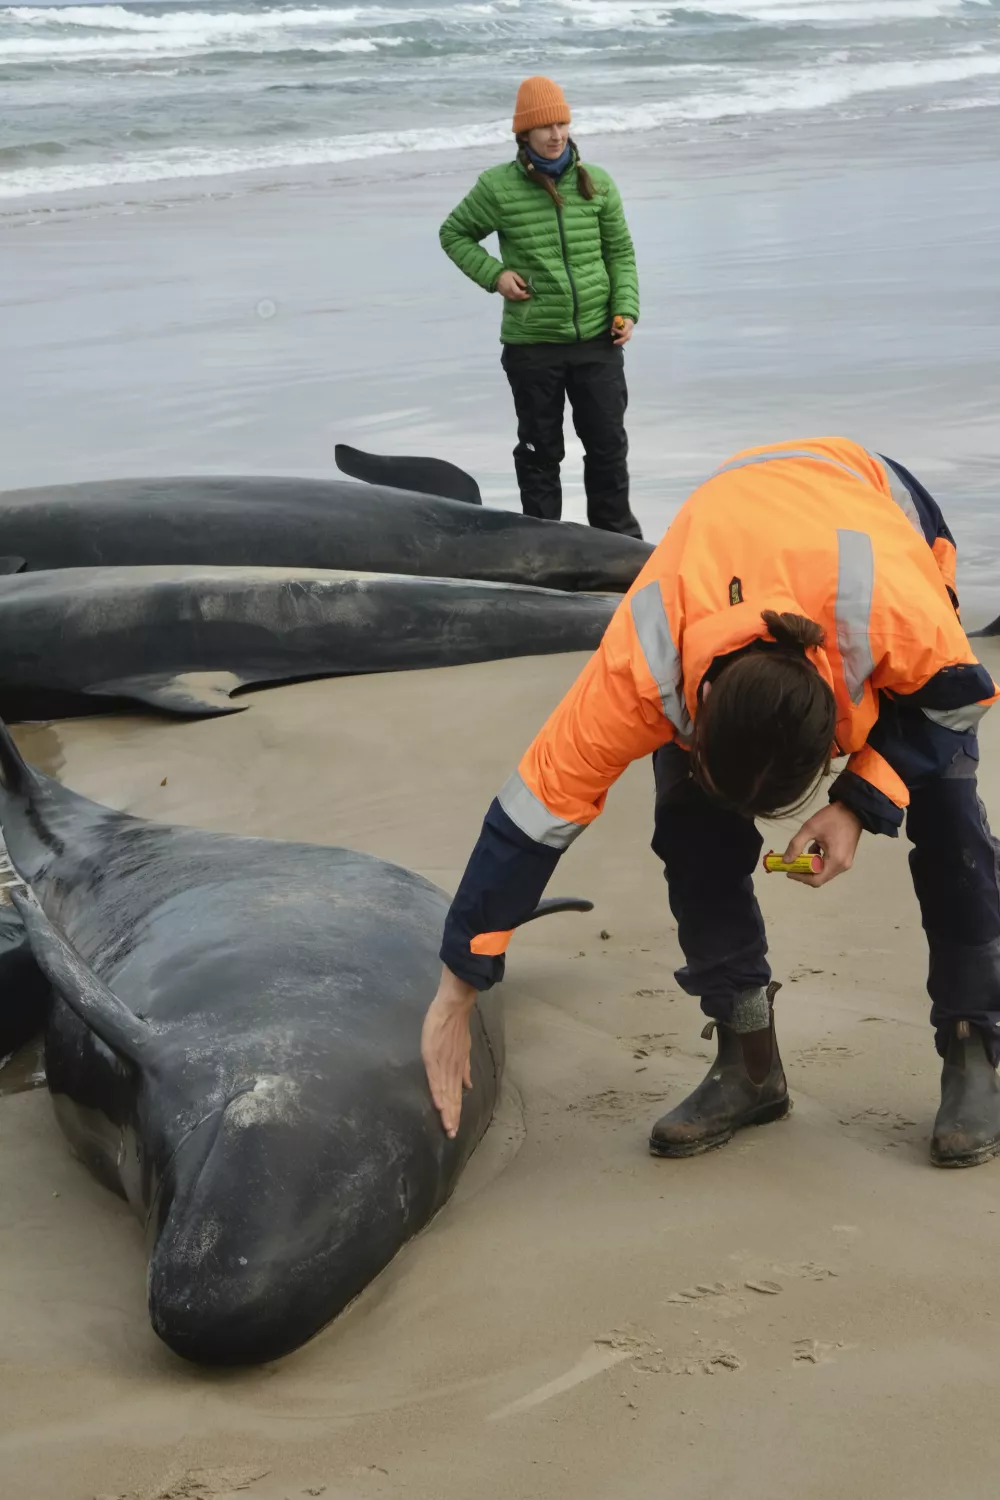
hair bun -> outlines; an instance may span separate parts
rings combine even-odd
[[[807,648],[823,646],[825,639],[825,633],[821,626],[807,617],[789,612],[780,613],[772,610],[763,610],[761,617],[771,635],[779,647],[800,649],[804,652]]]

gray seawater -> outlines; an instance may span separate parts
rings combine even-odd
[[[519,78],[539,70],[559,78],[574,104],[577,133],[698,137],[716,131],[790,130],[805,117],[860,117],[933,110],[982,112],[984,129],[995,130],[1000,99],[1000,0],[532,0],[383,0],[377,4],[278,4],[264,0],[222,0],[127,4],[85,3],[0,6],[0,198],[44,197],[74,188],[124,191],[129,185],[339,162],[508,141],[511,102]]]

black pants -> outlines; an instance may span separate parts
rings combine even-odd
[[[983,1030],[995,1065],[1000,1058],[1000,889],[997,866],[1000,847],[993,838],[976,787],[976,756],[963,749],[946,772],[912,792],[906,822],[906,835],[913,846],[908,860],[929,949],[928,990],[939,1052],[946,1045],[948,1023],[963,1017]],[[727,1022],[736,993],[768,982],[770,975],[763,919],[753,891],[752,874],[760,858],[763,842],[753,822],[714,805],[690,774],[690,755],[673,744],[654,754],[656,802],[653,850],[664,863],[670,902],[686,962],[675,977],[685,992],[701,997],[702,1010],[717,1021]]]
[[[641,529],[629,506],[628,443],[624,425],[627,397],[623,352],[608,336],[571,345],[547,344],[505,346],[501,361],[512,390],[518,423],[518,443],[513,453],[524,514],[543,519],[560,520],[562,499],[559,469],[565,455],[563,429],[565,399],[568,395],[575,428],[585,450],[584,473],[588,520],[593,527],[641,538]]]

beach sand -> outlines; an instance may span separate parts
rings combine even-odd
[[[71,1159],[44,1090],[0,1098],[0,1490],[27,1500],[196,1497],[458,1500],[655,1500],[712,1496],[993,1500],[996,1464],[994,1266],[1000,1223],[1000,1163],[957,1174],[933,1170],[926,1154],[939,1085],[923,987],[924,949],[901,841],[865,839],[855,871],[819,894],[776,878],[759,881],[771,936],[780,1038],[795,1105],[791,1117],[697,1160],[670,1163],[646,1155],[649,1123],[701,1077],[713,1046],[700,1038],[701,1015],[672,979],[679,957],[658,862],[649,851],[652,782],[648,762],[633,766],[612,793],[604,818],[564,856],[549,892],[592,897],[594,913],[554,917],[517,936],[505,990],[509,1054],[504,1106],[449,1205],[336,1324],[294,1356],[264,1369],[217,1373],[186,1367],[157,1342],[146,1319],[142,1233],[126,1208]],[[404,863],[452,889],[490,797],[582,659],[562,657],[284,687],[251,696],[246,714],[191,725],[136,717],[20,729],[25,754],[77,790],[140,815],[244,833],[343,843]],[[988,716],[983,734],[985,799],[1000,812],[1000,720]]]

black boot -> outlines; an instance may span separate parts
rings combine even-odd
[[[773,1000],[780,985],[772,981],[767,990],[771,1024],[766,1031],[740,1034],[723,1024],[717,1024],[717,1058],[705,1078],[683,1102],[655,1123],[648,1144],[653,1155],[669,1157],[687,1157],[702,1153],[729,1141],[736,1130],[781,1118],[789,1112],[790,1102],[774,1029]],[[716,1023],[711,1021],[702,1034],[709,1038]]]
[[[953,1026],[943,1064],[941,1083],[941,1104],[935,1121],[930,1150],[931,1162],[940,1167],[965,1167],[979,1164],[1000,1153],[1000,1081],[987,1053],[983,1034],[966,1020],[960,1020]]]

